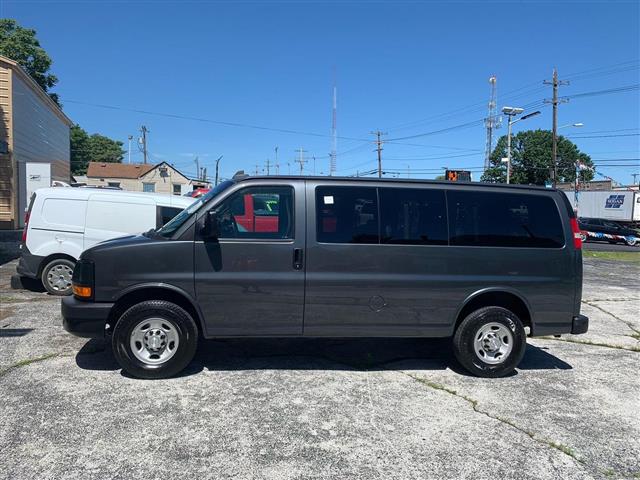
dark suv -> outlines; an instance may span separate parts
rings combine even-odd
[[[199,338],[252,336],[357,337],[452,337],[455,356],[466,369],[477,376],[496,377],[511,373],[524,355],[527,331],[533,336],[585,333],[589,322],[580,312],[582,281],[581,241],[577,221],[564,194],[555,190],[533,187],[417,181],[314,177],[236,177],[215,187],[159,230],[102,243],[84,252],[73,274],[73,296],[62,300],[65,329],[79,336],[109,336],[119,365],[131,374],[145,379],[171,376],[182,370],[194,356]],[[269,198],[269,209],[247,208],[247,202],[263,202]]]

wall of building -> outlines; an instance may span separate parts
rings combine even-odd
[[[26,169],[25,164],[29,162],[46,163],[51,164],[51,180],[70,182],[70,132],[68,124],[55,112],[43,100],[38,94],[17,75],[13,75],[12,88],[13,120],[13,157],[18,170],[18,221],[22,227],[22,213],[28,205],[26,189]]]
[[[11,155],[8,153],[4,154],[0,153],[0,228],[12,228],[13,214],[12,190],[13,172]],[[11,110],[11,70],[0,65],[0,142],[5,142],[10,148],[11,142],[11,121],[12,117]]]
[[[165,175],[160,168],[156,168],[137,179],[107,178],[102,178],[88,177],[86,181],[87,185],[100,186],[106,187],[111,183],[118,183],[123,190],[140,192],[144,191],[144,183],[152,183],[154,186],[154,192],[164,194],[174,194],[173,185],[175,184],[180,186],[180,194],[186,193],[192,190],[189,179],[185,177],[175,170],[167,166]]]
[[[173,189],[173,185],[180,185],[180,194],[183,194],[191,190],[189,178],[188,179],[175,170],[170,167],[163,168],[159,167],[154,169],[142,176],[140,178],[141,183],[150,183],[154,184],[155,192],[171,194],[175,193]]]

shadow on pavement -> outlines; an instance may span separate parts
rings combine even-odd
[[[317,339],[297,338],[293,339],[229,339],[201,341],[195,359],[178,377],[193,375],[205,370],[224,371],[275,369],[308,370],[443,370],[448,368],[462,375],[470,375],[457,364],[450,347],[450,339]],[[76,356],[76,363],[81,369],[111,371],[120,369],[112,353],[110,345],[103,340],[89,340]],[[528,345],[518,370],[572,370],[572,366],[547,352],[545,348]]]

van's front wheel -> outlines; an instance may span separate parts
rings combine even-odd
[[[484,307],[469,314],[458,327],[453,338],[453,344],[455,356],[462,366],[471,373],[480,377],[502,377],[512,373],[523,357],[526,346],[526,334],[519,318],[511,311],[501,307]]]
[[[175,375],[184,369],[193,358],[196,353],[198,332],[195,322],[185,310],[173,303],[159,300],[143,301],[131,307],[122,315],[116,324],[112,338],[113,353],[123,370],[136,377],[146,379],[166,378]]]

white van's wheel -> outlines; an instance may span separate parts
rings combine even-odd
[[[456,357],[462,366],[471,373],[480,377],[502,377],[512,373],[523,357],[526,346],[526,334],[519,318],[510,310],[500,307],[484,307],[469,314],[462,322],[456,330],[453,341],[454,352]]]
[[[67,259],[55,259],[48,263],[44,268],[41,275],[42,283],[44,287],[50,294],[59,296],[70,295],[72,292],[72,285],[71,283],[75,262]]]

